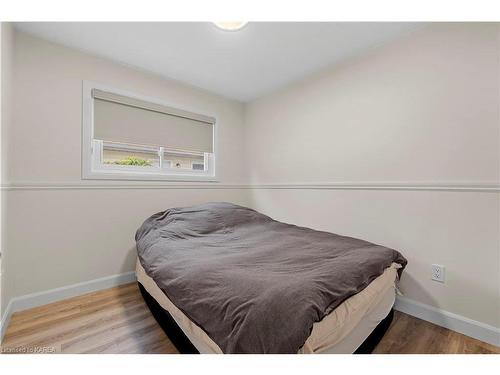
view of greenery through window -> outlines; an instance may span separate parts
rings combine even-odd
[[[104,163],[109,164],[121,165],[138,166],[152,166],[152,165],[151,161],[136,157],[130,156],[123,159],[115,161],[107,161]]]
[[[164,169],[192,170],[204,171],[205,167],[204,154],[196,151],[180,150],[174,150],[164,149],[162,155],[155,149],[151,146],[143,146],[114,143],[109,142],[102,144],[101,163],[105,164],[109,166],[126,167],[153,168]],[[160,159],[164,159],[162,163]]]

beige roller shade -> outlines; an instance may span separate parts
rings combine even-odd
[[[94,101],[94,139],[117,142],[146,145],[154,145],[190,151],[213,152],[213,127],[215,122],[214,118],[139,100],[94,89],[93,93]]]

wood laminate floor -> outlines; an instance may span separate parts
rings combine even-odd
[[[136,283],[84,295],[13,314],[0,352],[7,353],[11,352],[78,353],[178,353],[176,349],[154,319],[144,302]],[[399,312],[396,312],[390,328],[375,350],[375,353],[500,353],[500,348],[479,341]]]

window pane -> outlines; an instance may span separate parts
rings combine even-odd
[[[186,152],[166,151],[164,154],[164,168],[167,168],[176,170],[204,170],[204,155],[200,153],[185,151]]]
[[[115,144],[112,146],[108,146],[104,145],[103,148],[102,160],[104,165],[115,166],[127,166],[148,168],[159,167],[159,157],[157,151],[150,151],[127,149],[126,144],[121,148],[119,144]]]

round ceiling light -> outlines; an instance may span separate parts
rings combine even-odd
[[[238,22],[232,21],[234,22],[214,22],[215,25],[219,28],[226,31],[236,31],[241,29],[249,22]]]

